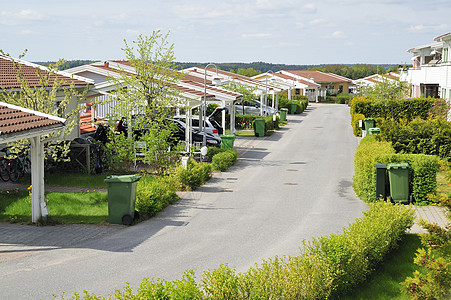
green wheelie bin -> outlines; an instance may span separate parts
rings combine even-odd
[[[389,198],[392,203],[396,202],[409,203],[413,202],[412,196],[410,195],[409,180],[409,163],[399,163],[397,164],[388,164],[387,169],[388,173],[390,190],[390,194]]]
[[[297,109],[297,103],[292,102],[290,105],[290,114],[295,114]]]
[[[364,121],[364,130],[366,130],[368,134],[368,130],[371,128],[374,128],[375,126],[375,122],[373,118],[365,118]]]
[[[224,149],[233,149],[234,142],[235,138],[235,135],[222,135],[220,136],[221,140],[221,148]]]
[[[378,127],[374,128],[369,128],[367,131],[368,135],[376,135],[380,134],[380,128],[376,128]]]
[[[111,224],[116,224],[131,225],[134,219],[140,215],[135,211],[136,191],[137,183],[142,176],[136,175],[119,175],[121,176],[111,175],[104,180],[108,185],[108,222]]]
[[[284,122],[288,119],[286,118],[287,116],[288,109],[286,108],[281,108],[280,111],[280,122]]]
[[[265,134],[265,120],[260,118],[258,118],[254,120],[255,124],[255,136],[258,137],[263,137]]]

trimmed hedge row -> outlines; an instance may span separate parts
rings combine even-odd
[[[407,119],[409,122],[415,118],[419,117],[426,120],[429,117],[428,112],[437,99],[432,98],[399,99],[392,101],[376,101],[370,100],[364,97],[354,97],[351,102],[351,115],[356,114],[362,114],[367,118],[378,118],[391,119],[393,114],[393,120]]]
[[[212,165],[214,170],[221,171],[221,172],[226,170],[230,167],[236,162],[237,158],[237,151],[232,149],[228,149],[228,150],[218,153],[212,157]]]
[[[258,264],[243,273],[238,273],[226,264],[222,265],[215,269],[203,271],[201,282],[196,280],[194,271],[190,270],[185,272],[181,279],[170,281],[155,278],[151,279],[144,278],[136,292],[128,284],[122,289],[116,289],[113,296],[116,299],[327,299],[333,297],[338,297],[344,292],[362,282],[397,244],[400,239],[404,236],[406,229],[413,225],[415,211],[406,206],[383,202],[377,202],[369,204],[369,210],[360,218],[343,230],[343,234],[334,234],[327,237],[314,238],[311,242],[304,240],[300,255],[296,256],[273,257]],[[83,299],[109,299],[84,291]],[[81,299],[80,295],[76,294],[70,299]]]
[[[451,122],[444,120],[445,119],[423,120],[418,118],[408,123],[404,120],[399,121],[387,120],[382,121],[378,126],[382,130],[378,138],[392,143],[393,147],[397,153],[406,153],[421,154],[436,155],[445,160],[451,160]]]
[[[356,151],[354,163],[355,167],[355,174],[353,178],[353,188],[359,198],[367,202],[374,202],[376,199],[376,173],[375,164],[383,164],[407,162],[410,167],[409,173],[411,193],[416,204],[419,205],[425,205],[429,204],[428,194],[436,194],[436,176],[438,169],[438,162],[439,160],[437,156],[418,154],[396,154],[390,142],[377,141],[376,136],[366,136],[361,142]]]

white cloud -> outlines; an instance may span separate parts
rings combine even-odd
[[[271,34],[267,33],[257,33],[253,34],[242,34],[242,38],[244,39],[248,39],[252,38],[257,39],[263,38],[267,38],[271,36]]]
[[[326,21],[323,19],[315,19],[311,21],[310,22],[311,25],[315,25],[324,24]]]
[[[316,4],[310,3],[309,3],[305,5],[304,8],[304,12],[311,13],[315,13],[317,10],[316,6],[314,5]]]
[[[300,22],[296,22],[295,25],[296,23],[296,28],[301,29],[303,29],[305,26],[306,25]]]
[[[126,32],[127,35],[139,35],[140,31],[131,29],[127,29]]]
[[[414,25],[410,26],[409,31],[414,32],[430,32],[440,30],[445,30],[448,26],[447,24],[433,25],[427,25],[417,24],[419,25]]]
[[[44,15],[36,11],[32,10],[22,10],[22,11],[18,13],[18,17],[22,19],[31,20],[42,20],[44,17]]]
[[[342,39],[346,38],[346,34],[345,36],[344,32],[340,31],[334,31],[336,32],[332,33],[332,37],[336,39]]]
[[[31,35],[35,33],[31,30],[23,30],[18,33],[21,35]]]

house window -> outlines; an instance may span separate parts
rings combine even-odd
[[[446,99],[446,89],[443,88],[442,91],[442,95],[440,95],[440,98]]]
[[[443,62],[447,62],[448,60],[448,48],[444,48],[443,51]]]
[[[295,89],[295,93],[296,95],[300,95],[300,89]]]
[[[339,93],[342,93],[343,91],[343,85],[340,85],[339,88]]]

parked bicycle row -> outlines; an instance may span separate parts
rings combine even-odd
[[[0,150],[0,176],[3,181],[9,181],[16,182],[20,178],[31,171],[31,162],[28,157],[27,153],[22,153],[11,157],[10,147],[7,147]]]

